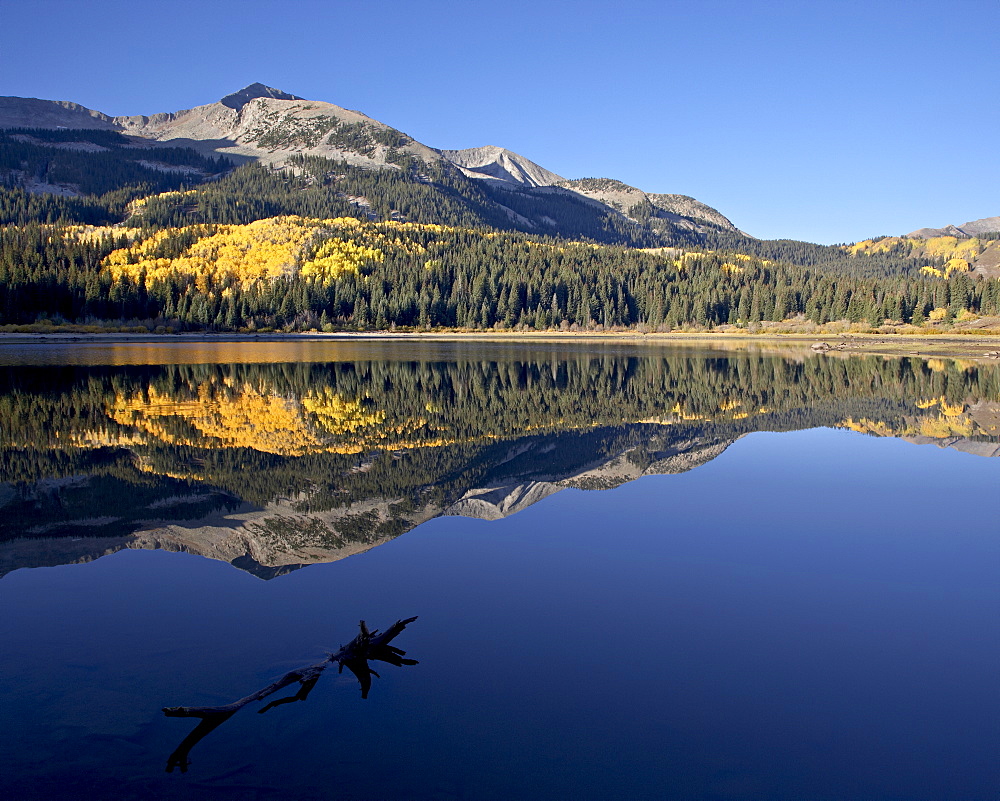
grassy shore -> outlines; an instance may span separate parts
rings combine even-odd
[[[63,331],[50,333],[0,333],[0,347],[33,344],[126,344],[155,343],[159,345],[174,343],[317,341],[401,340],[406,341],[544,342],[609,342],[695,346],[729,350],[774,351],[802,351],[830,356],[864,353],[891,356],[937,357],[1000,360],[1000,337],[977,335],[973,333],[899,334],[846,332],[838,333],[748,333],[744,331],[716,333],[703,332],[639,333],[632,331],[582,332],[560,331],[530,332],[519,331],[467,332],[458,331],[416,332],[259,333],[255,334],[190,332],[169,334],[111,332],[106,333]]]

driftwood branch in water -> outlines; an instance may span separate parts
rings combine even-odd
[[[346,666],[357,678],[360,684],[363,698],[368,698],[373,676],[379,676],[369,665],[370,660],[383,661],[396,666],[417,664],[416,660],[404,658],[405,652],[389,644],[417,617],[396,621],[385,632],[369,631],[364,620],[360,621],[360,632],[352,641],[319,662],[291,671],[270,684],[232,703],[214,707],[167,707],[162,710],[167,717],[192,717],[202,719],[168,758],[166,772],[172,772],[177,766],[185,773],[190,761],[187,756],[195,744],[245,706],[265,698],[288,686],[298,683],[300,687],[295,694],[272,701],[257,711],[261,713],[280,705],[305,700],[326,668],[335,663],[340,671]]]

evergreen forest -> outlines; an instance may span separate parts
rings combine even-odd
[[[787,240],[763,241],[708,224],[696,228],[630,218],[566,191],[508,191],[465,177],[455,168],[401,157],[396,169],[371,170],[316,157],[297,156],[283,169],[254,162],[239,165],[183,147],[138,147],[130,138],[108,131],[0,131],[0,326],[110,326],[139,331],[519,330],[705,330],[795,322],[821,326],[836,322],[876,330],[884,326],[946,327],[953,322],[1000,315],[1000,282],[974,273],[967,240],[919,250],[903,242],[873,240],[862,247],[823,246]],[[973,241],[981,251],[993,243],[985,237]]]

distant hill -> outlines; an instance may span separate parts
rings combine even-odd
[[[952,236],[962,238],[970,238],[992,233],[1000,232],[1000,216],[994,216],[964,223],[960,226],[950,225],[940,228],[921,228],[906,235],[907,238],[914,238],[927,239],[944,236]]]
[[[893,256],[898,258],[923,259],[929,263],[921,269],[928,274],[945,277],[955,273],[965,273],[990,278],[1000,277],[1000,235],[990,232],[989,221],[1000,224],[1000,218],[987,218],[959,229],[954,226],[948,226],[943,229],[921,229],[904,237],[886,237],[859,242],[846,248],[853,256]],[[970,233],[978,228],[985,232],[986,236]]]

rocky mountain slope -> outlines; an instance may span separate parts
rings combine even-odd
[[[729,219],[716,210],[688,196],[675,194],[651,194],[613,179],[603,178],[588,178],[561,181],[557,185],[606,205],[635,220],[666,220],[683,228],[698,230],[705,224],[733,232],[739,231]]]
[[[332,158],[363,166],[384,167],[411,155],[431,163],[439,158],[436,152],[394,129],[363,114],[330,103],[309,101],[260,84],[253,84],[214,103],[182,111],[145,116],[117,117],[114,121],[121,133],[176,145],[181,143],[196,150],[283,164],[290,155],[301,153]]]
[[[420,144],[403,134],[359,112],[348,110],[330,103],[309,101],[256,82],[214,103],[174,112],[113,117],[71,102],[0,96],[0,128],[81,129],[100,129],[116,131],[136,138],[135,144],[163,143],[175,147],[189,147],[199,152],[226,156],[237,163],[252,159],[272,163],[283,163],[293,154],[302,153],[327,157],[371,167],[385,167],[404,154],[415,155],[429,162],[440,160],[437,152]]]
[[[442,157],[459,167],[467,177],[478,178],[510,184],[530,187],[549,186],[562,183],[564,179],[518,154],[501,147],[488,146],[461,150],[438,150]]]
[[[921,228],[906,235],[907,238],[927,239],[945,236],[952,236],[960,238],[971,238],[993,233],[1000,231],[1000,217],[994,216],[964,223],[960,226],[948,225],[942,228]]]
[[[119,130],[120,126],[116,123],[115,118],[70,101],[54,101],[32,98],[10,97],[0,97],[0,128],[81,129]]]
[[[516,153],[496,145],[458,150],[431,148],[396,129],[360,113],[326,102],[308,100],[256,82],[213,103],[185,110],[155,114],[113,117],[71,102],[0,96],[0,128],[97,129],[118,132],[130,137],[135,147],[155,145],[190,148],[203,155],[224,156],[234,163],[256,161],[285,167],[293,156],[318,156],[366,168],[398,170],[410,161],[457,170],[463,177],[480,181],[513,222],[548,233],[559,233],[555,221],[566,215],[565,206],[570,200],[600,208],[603,213],[659,231],[666,225],[689,231],[716,230],[736,233],[736,227],[717,210],[683,195],[650,194],[610,179],[570,181]],[[562,214],[547,212],[545,206],[562,206]],[[37,180],[28,190],[47,191]],[[510,193],[526,195],[521,200]]]

